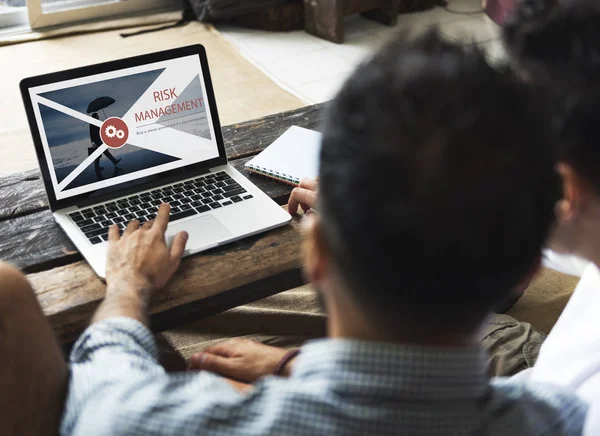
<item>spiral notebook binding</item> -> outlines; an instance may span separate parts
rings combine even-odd
[[[283,173],[281,173],[251,164],[246,164],[245,168],[254,173],[267,177],[272,178],[287,184],[294,186],[298,186],[301,180]]]

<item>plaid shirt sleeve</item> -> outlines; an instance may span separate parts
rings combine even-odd
[[[216,424],[208,421],[209,417],[213,420],[224,413],[228,414],[228,405],[236,405],[243,397],[221,378],[208,373],[184,373],[177,375],[167,375],[157,360],[157,349],[152,334],[143,324],[128,318],[113,318],[91,325],[76,343],[71,354],[71,376],[68,396],[61,427],[61,434],[102,435],[143,435],[174,434],[178,435],[197,434]],[[217,425],[214,434],[228,431]]]

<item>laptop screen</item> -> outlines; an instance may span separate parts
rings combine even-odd
[[[219,151],[199,55],[192,55],[29,88],[29,94],[56,200],[97,192],[115,191],[141,184],[161,173],[216,158]]]

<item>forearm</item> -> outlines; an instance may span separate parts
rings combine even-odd
[[[121,281],[114,283],[112,282],[107,284],[106,297],[97,310],[92,320],[92,324],[109,318],[122,317],[130,318],[138,321],[149,327],[149,320],[148,309],[151,291],[148,285],[144,283],[134,283]]]

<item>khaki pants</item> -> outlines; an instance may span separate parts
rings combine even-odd
[[[325,336],[326,318],[321,310],[314,290],[309,286],[302,286],[225,312],[162,334],[167,342],[187,360],[191,355],[207,347],[234,337],[241,337],[255,340],[271,345],[289,348],[298,347],[307,340]],[[545,335],[536,330],[528,323],[519,322],[509,315],[499,314],[491,318],[481,331],[481,344],[489,353],[490,374],[496,376],[511,376],[534,364]]]

